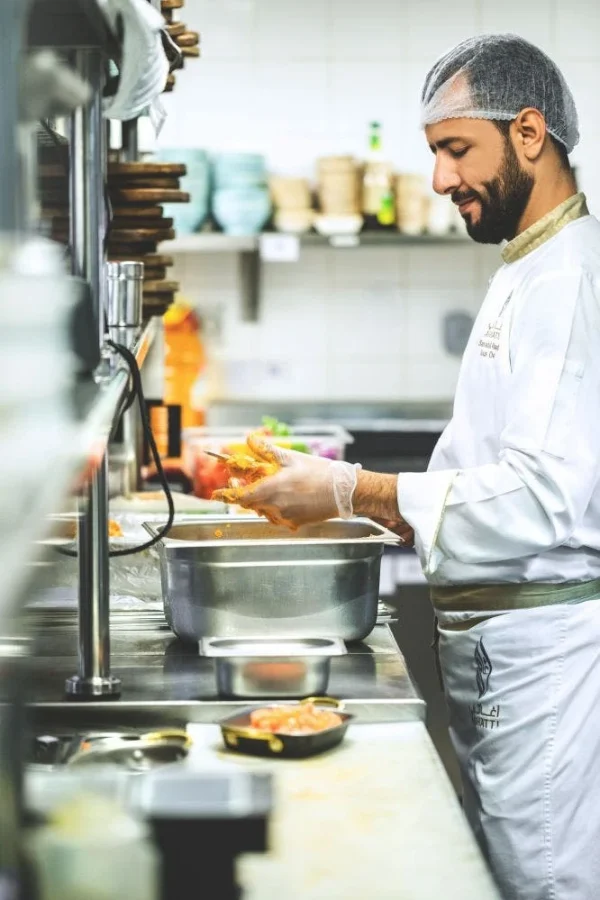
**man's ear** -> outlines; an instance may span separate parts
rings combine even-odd
[[[511,124],[511,131],[514,143],[518,153],[531,163],[535,162],[542,152],[547,132],[546,123],[544,117],[539,110],[531,107],[522,110]]]

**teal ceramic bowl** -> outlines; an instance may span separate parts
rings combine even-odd
[[[205,150],[194,148],[162,148],[154,154],[158,160],[166,162],[176,162],[185,164],[187,168],[187,174],[180,179],[180,189],[192,195],[189,203],[164,204],[164,216],[173,217],[176,234],[192,234],[199,230],[207,218],[210,208],[211,166],[209,156]]]
[[[271,203],[269,193],[266,187],[237,187],[218,189],[214,192],[212,206],[214,217],[225,233],[232,235],[248,235],[260,232],[268,220],[271,212]]]
[[[243,187],[262,186],[266,184],[266,165],[264,156],[260,154],[224,153],[216,156],[213,162],[213,172],[215,187],[221,189],[235,187]]]

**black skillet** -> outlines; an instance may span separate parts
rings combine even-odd
[[[250,726],[250,713],[256,709],[275,708],[282,705],[288,706],[293,704],[268,703],[253,706],[223,720],[219,723],[225,746],[233,751],[261,756],[280,758],[303,758],[327,751],[341,743],[354,716],[343,711],[343,703],[333,698],[317,698],[311,697],[298,702],[302,703],[313,703],[317,707],[333,707],[342,720],[341,724],[322,731],[299,735],[261,731]]]

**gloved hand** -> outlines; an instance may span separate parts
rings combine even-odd
[[[236,486],[235,479],[230,480],[231,488],[214,492],[213,499],[240,505],[254,510],[276,524],[282,524],[291,527],[323,521],[333,517],[349,518],[353,515],[352,498],[356,486],[359,464],[354,465],[341,461],[334,461],[274,446],[255,436],[249,436],[248,444],[254,455],[265,462],[278,465],[281,469],[276,473],[245,486]]]

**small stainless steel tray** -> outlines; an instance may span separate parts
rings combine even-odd
[[[270,699],[293,698],[326,694],[329,678],[331,657],[346,655],[346,648],[342,640],[329,638],[274,638],[256,637],[235,639],[229,638],[207,638],[200,641],[199,649],[202,656],[216,658],[217,688],[221,695],[232,698],[251,699]]]

